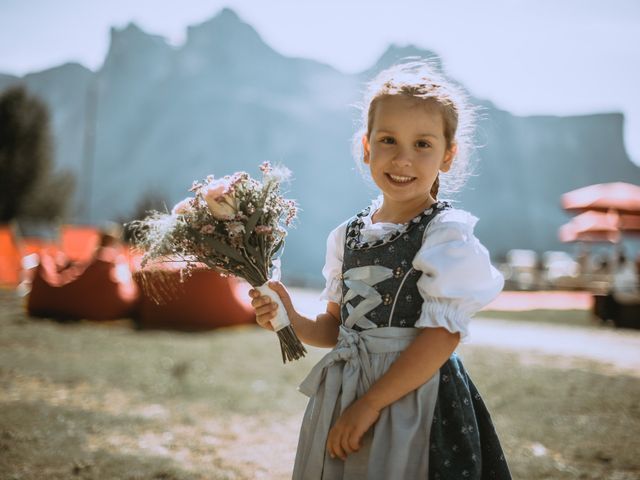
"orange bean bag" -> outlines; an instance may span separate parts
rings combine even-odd
[[[54,241],[49,240],[36,237],[25,237],[19,240],[19,247],[22,257],[33,254],[54,256],[60,251],[59,245]]]
[[[213,271],[204,269],[196,269],[190,277],[185,279],[183,284],[179,284],[180,273],[175,270],[168,270],[136,271],[134,277],[141,287],[141,302],[136,322],[140,329],[168,329],[186,331],[200,331],[242,324],[255,324],[255,313],[248,300],[241,297],[238,281],[231,277],[222,277]],[[165,298],[159,305],[151,297],[151,292],[168,288],[175,292],[170,299]]]
[[[63,252],[72,260],[85,262],[91,259],[100,239],[100,232],[97,228],[89,226],[63,225],[60,230],[61,246]]]
[[[28,313],[33,316],[51,318],[74,319],[109,320],[134,316],[139,302],[139,290],[132,277],[126,261],[119,260],[117,253],[105,249],[87,263],[73,264],[61,270],[52,256],[42,255],[34,276],[27,304]]]
[[[0,225],[0,286],[14,287],[17,286],[20,280],[21,260],[21,256],[15,240],[13,229],[7,225]]]

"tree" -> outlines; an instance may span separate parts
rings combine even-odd
[[[52,173],[53,144],[50,129],[49,111],[45,103],[38,98],[29,94],[22,85],[7,89],[0,97],[0,223],[5,223],[20,217],[52,220],[65,212],[74,187],[75,180],[70,172]]]
[[[58,173],[40,177],[35,183],[30,194],[25,197],[20,207],[19,216],[20,219],[42,220],[56,220],[66,216],[71,203],[70,201],[76,185],[76,177],[71,171],[62,171]]]

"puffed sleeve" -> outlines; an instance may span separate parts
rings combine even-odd
[[[344,243],[345,239],[347,222],[344,222],[329,233],[326,244],[326,253],[325,264],[322,270],[326,283],[325,287],[321,294],[320,299],[337,303],[341,303],[342,293],[342,285],[340,277],[342,272],[342,268],[344,253]]]
[[[459,332],[463,341],[468,335],[468,324],[473,315],[497,296],[504,286],[504,279],[501,273],[493,267],[487,250],[474,235],[473,230],[478,219],[466,211],[454,209],[443,212],[432,220],[425,233],[424,242],[413,261],[413,267],[423,273],[417,283],[419,291],[424,300],[420,317],[414,326],[419,327],[443,327],[453,333]]]

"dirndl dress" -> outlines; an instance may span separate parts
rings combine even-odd
[[[453,246],[455,235],[439,233],[460,227],[460,214],[446,202],[437,202],[395,233],[381,241],[363,242],[360,234],[371,206],[331,233],[343,239],[344,247],[341,253],[340,288],[341,322],[337,344],[312,370],[298,389],[310,398],[302,423],[293,474],[294,480],[371,480],[426,479],[434,480],[487,479],[509,480],[511,476],[499,440],[487,409],[457,354],[453,354],[427,382],[382,410],[377,421],[363,437],[361,449],[343,459],[329,457],[326,447],[328,432],[342,412],[374,384],[425,327],[443,326],[466,337],[466,327],[459,317],[428,305],[431,301],[424,286],[438,276],[439,269],[432,264],[421,264],[417,255],[423,250],[441,250],[444,245]],[[487,274],[495,278],[500,275],[490,265],[485,248]],[[493,288],[493,297],[502,287],[501,276]],[[431,236],[443,240],[430,245],[425,240]],[[479,245],[472,233],[463,240]],[[436,315],[445,316],[435,324],[428,324]],[[457,305],[477,304],[477,297],[475,303],[467,299]],[[471,221],[473,229],[476,217],[466,216]],[[443,309],[453,310],[450,304]]]

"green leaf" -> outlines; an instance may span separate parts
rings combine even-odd
[[[284,243],[284,238],[283,238],[272,248],[271,252],[271,256],[273,256],[283,247]]]
[[[245,247],[249,253],[257,259],[262,257],[252,244],[250,244],[250,239],[252,234],[254,234],[255,227],[256,227],[260,218],[263,214],[263,211],[267,197],[269,192],[269,187],[265,186],[264,192],[260,204],[256,207],[256,211],[250,216],[246,225],[245,226],[245,232],[244,243]]]
[[[253,256],[258,261],[260,260],[262,256],[258,250],[249,243],[249,239],[247,235],[244,240],[244,244],[247,251],[248,251],[249,255]]]
[[[203,242],[214,250],[226,256],[243,264],[246,264],[246,259],[242,256],[240,252],[225,244],[213,238],[209,237],[201,237]]]
[[[253,232],[257,224],[259,219],[263,212],[262,211],[262,207],[258,207],[254,213],[250,216],[247,223],[245,227],[245,232],[249,235]],[[244,237],[247,238],[249,237]]]

